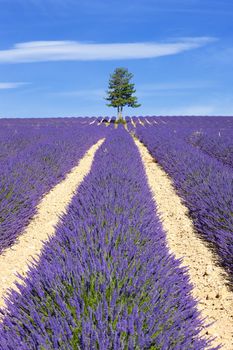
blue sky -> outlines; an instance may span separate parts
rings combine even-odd
[[[37,117],[115,115],[115,110],[106,106],[104,98],[108,83],[109,76],[116,67],[126,67],[133,73],[138,99],[142,106],[136,109],[125,109],[125,115],[233,115],[233,0],[94,0],[0,0],[0,117]]]

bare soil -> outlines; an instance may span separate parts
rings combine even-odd
[[[187,267],[191,282],[193,285],[193,296],[199,301],[198,307],[202,315],[206,319],[205,324],[215,323],[202,333],[215,338],[214,345],[224,344],[222,349],[229,350],[233,350],[233,293],[229,290],[225,273],[216,263],[212,252],[207,246],[199,237],[194,228],[192,221],[189,216],[188,210],[182,203],[173,186],[172,181],[165,172],[152,157],[149,153],[147,148],[135,138],[135,142],[138,148],[143,162],[149,185],[153,195],[164,228],[166,232],[168,246],[171,252],[178,258],[182,258],[182,264]]]
[[[55,227],[58,223],[61,217],[66,211],[66,209],[77,189],[85,177],[90,171],[95,153],[104,141],[104,139],[101,139],[89,149],[80,161],[67,175],[65,179],[58,184],[47,194],[43,198],[37,207],[37,213],[32,219],[30,223],[13,246],[5,251],[0,257],[0,307],[5,307],[4,297],[9,288],[16,289],[15,282],[23,283],[16,275],[17,272],[21,275],[25,275],[28,270],[28,264],[33,260],[31,258],[38,259],[43,246],[49,238],[55,234]]]

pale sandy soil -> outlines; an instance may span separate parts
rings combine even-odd
[[[129,131],[128,128],[127,122],[125,125],[124,123],[124,128],[127,130],[125,131]]]
[[[143,126],[144,126],[144,121],[142,121],[142,120],[138,118],[139,124]]]
[[[95,120],[89,123],[89,125],[91,125],[95,123],[97,119],[95,119]]]
[[[145,120],[149,125],[153,125],[152,124],[149,120],[145,118]]]
[[[131,116],[131,122],[134,128],[136,128],[136,125]]]
[[[104,119],[105,118],[102,118],[99,123],[97,123],[98,126],[101,125]]]
[[[135,142],[140,152],[150,187],[167,236],[167,240],[170,251],[178,258],[183,258],[183,265],[188,267],[190,279],[193,286],[193,296],[199,300],[198,307],[202,314],[206,319],[205,324],[216,322],[208,328],[208,335],[216,338],[214,344],[218,345],[223,343],[223,349],[228,350],[233,350],[233,293],[228,289],[224,271],[216,265],[213,254],[203,241],[201,241],[195,232],[193,224],[188,215],[188,210],[182,203],[175,191],[171,180],[161,167],[155,162],[144,145],[135,139]]]
[[[4,307],[4,297],[8,288],[18,289],[15,285],[15,281],[22,282],[15,274],[18,273],[22,275],[26,274],[28,270],[28,263],[39,256],[44,243],[50,237],[55,234],[55,226],[59,221],[60,217],[66,212],[66,209],[77,189],[85,177],[90,171],[95,153],[104,141],[104,139],[101,139],[87,151],[83,158],[80,161],[67,175],[65,179],[54,187],[50,192],[43,197],[37,208],[37,213],[32,219],[30,223],[25,230],[20,236],[16,244],[11,248],[6,250],[0,257],[0,307]]]
[[[167,234],[167,241],[170,249],[177,258],[183,257],[183,265],[188,266],[190,278],[194,286],[193,295],[199,299],[199,307],[203,316],[207,318],[206,323],[217,321],[208,330],[209,336],[217,336],[215,344],[224,343],[223,350],[233,350],[233,297],[226,285],[223,272],[215,263],[211,252],[197,236],[192,223],[188,216],[188,211],[176,194],[170,179],[149,154],[147,150],[139,141],[135,140],[140,152],[145,168],[149,185],[156,201],[157,207],[162,219],[164,228]],[[6,250],[0,257],[0,306],[4,306],[3,298],[8,288],[15,288],[15,281],[22,282],[14,275],[18,273],[25,275],[28,270],[28,264],[31,260],[39,255],[44,242],[55,233],[55,226],[59,221],[59,217],[65,213],[67,207],[79,185],[90,170],[95,153],[104,140],[100,141],[90,148],[78,165],[74,167],[64,180],[56,186],[43,198],[38,206],[38,211],[15,245],[10,249]]]

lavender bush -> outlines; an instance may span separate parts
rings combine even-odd
[[[196,308],[196,303],[190,295],[191,287],[185,269],[180,267],[180,263],[168,251],[164,232],[159,221],[151,194],[148,188],[144,171],[137,148],[129,134],[120,126],[112,132],[96,154],[91,172],[84,180],[57,229],[56,236],[45,246],[38,266],[32,266],[28,277],[24,279],[26,286],[20,286],[21,294],[14,292],[8,297],[8,311],[3,312],[5,317],[0,327],[0,348],[6,350],[90,349],[137,350],[147,349],[154,350],[201,350],[210,348],[210,342],[200,336],[202,322]]]
[[[107,132],[104,127],[98,127],[81,124],[83,118],[77,119],[72,119],[18,120],[0,120],[0,166],[0,253],[6,248],[12,245],[30,219],[36,213],[36,206],[43,195],[64,178],[66,174],[72,167],[76,165],[87,149],[99,139],[104,136]]]
[[[213,155],[211,156],[197,147],[194,147],[187,142],[194,129],[194,121],[190,118],[184,118],[183,123],[181,118],[164,118],[161,123],[161,118],[151,118],[156,124],[144,127],[138,125],[136,133],[139,138],[147,147],[150,152],[172,178],[175,186],[179,194],[189,209],[192,218],[196,228],[203,238],[210,243],[212,248],[217,254],[219,263],[225,268],[228,273],[230,283],[232,283],[233,269],[233,177],[232,168],[223,164],[223,162],[216,159]],[[207,130],[211,123],[211,119],[204,120],[198,122],[202,124],[202,129]],[[200,125],[196,124],[197,130],[200,130]],[[216,118],[212,118],[213,123]]]

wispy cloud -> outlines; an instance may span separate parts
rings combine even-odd
[[[28,83],[20,82],[0,82],[0,90],[2,90],[15,89],[23,86],[28,85]]]
[[[216,40],[215,38],[209,37],[192,37],[190,38],[181,38],[174,41],[159,43],[152,42],[130,43],[85,43],[73,41],[39,41],[19,43],[15,45],[11,48],[6,50],[0,50],[0,63],[15,63],[34,62],[57,61],[76,61],[107,60],[130,59],[138,59],[153,58],[162,56],[173,55],[186,51],[199,48],[208,44]]]

